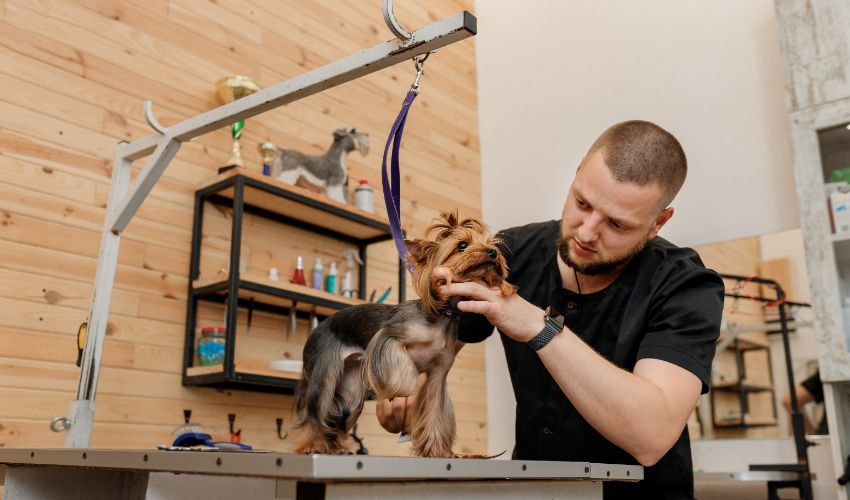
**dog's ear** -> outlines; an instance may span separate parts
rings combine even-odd
[[[333,135],[335,139],[339,139],[344,137],[348,135],[348,130],[344,128],[342,128],[334,130]]]
[[[439,245],[433,241],[421,239],[415,239],[413,240],[404,240],[405,246],[407,247],[409,254],[409,260],[416,265],[420,265],[429,261],[439,247]]]

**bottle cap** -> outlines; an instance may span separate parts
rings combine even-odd
[[[368,179],[359,179],[358,182],[359,185],[368,185]]]
[[[329,270],[329,275],[337,275],[338,271],[337,270],[336,262],[331,262]]]
[[[297,259],[296,269],[300,269],[299,270],[303,269],[303,260],[302,256],[298,256]]]
[[[321,257],[317,257],[314,265],[314,269],[323,269],[323,267]]]

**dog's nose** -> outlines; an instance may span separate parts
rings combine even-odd
[[[486,251],[487,254],[490,259],[496,259],[498,252],[496,249],[492,248],[488,248]]]

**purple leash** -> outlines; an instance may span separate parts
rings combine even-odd
[[[400,111],[392,127],[384,149],[382,165],[382,185],[385,203],[392,235],[400,257],[407,270],[412,273],[413,265],[407,258],[409,254],[405,244],[400,222],[400,172],[399,161],[400,147],[407,116],[412,104],[419,92],[419,82],[424,72],[422,65],[429,55],[422,58],[415,58],[417,73],[414,83],[405,98]],[[390,172],[387,168],[387,158],[391,145],[390,166]]]

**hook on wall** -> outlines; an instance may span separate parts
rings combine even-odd
[[[277,435],[279,439],[284,440],[286,439],[288,435],[288,431],[281,434],[284,420],[283,418],[278,417],[276,420]]]

